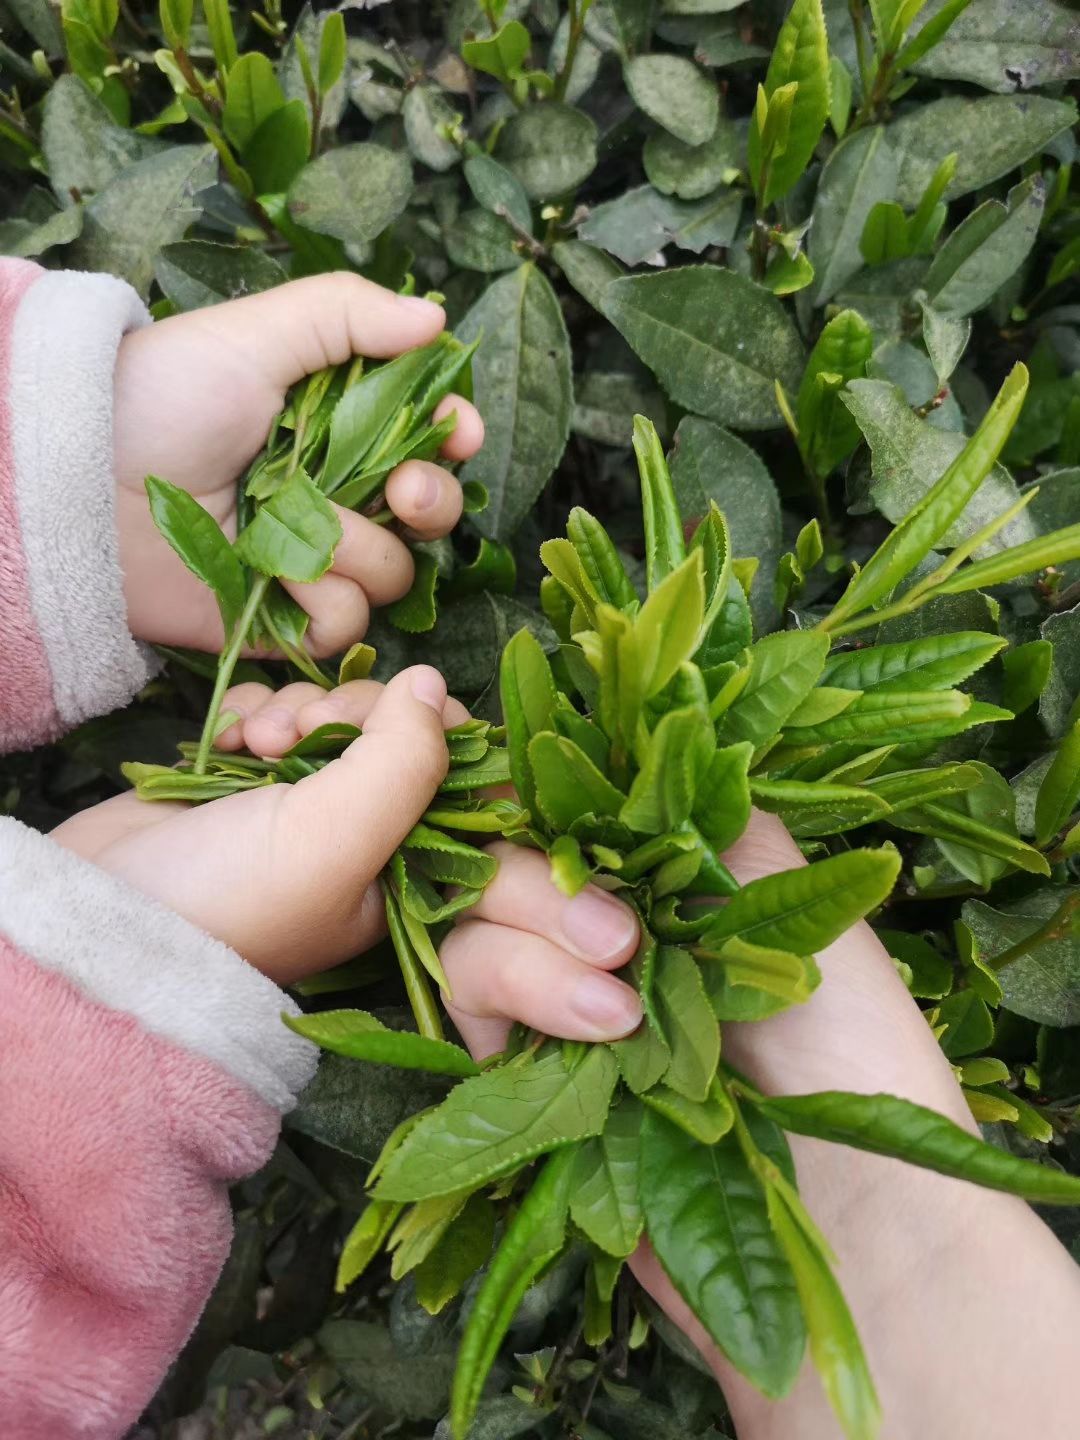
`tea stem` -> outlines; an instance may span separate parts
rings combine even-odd
[[[220,656],[214,688],[204,723],[194,766],[194,774],[205,775],[214,740],[222,704],[252,625],[270,584],[270,576],[257,575],[253,583],[245,607],[232,632],[228,645]]]

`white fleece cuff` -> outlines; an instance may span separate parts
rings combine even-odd
[[[252,1088],[264,1101],[281,1111],[289,1110],[316,1070],[316,1047],[284,1026],[280,1013],[299,1014],[296,1004],[232,950],[150,898],[19,822],[0,819],[0,931],[25,955],[68,980],[87,997],[111,1009],[131,1014],[149,1031],[211,1061]]]
[[[127,626],[114,508],[115,485],[112,428],[114,372],[117,350],[125,332],[150,322],[148,312],[132,288],[113,276],[47,271],[30,286],[18,308],[13,331],[10,398],[16,500],[23,548],[28,564],[31,603],[52,674],[55,710],[66,728],[125,704],[146,684],[156,668],[151,651],[134,641]]]

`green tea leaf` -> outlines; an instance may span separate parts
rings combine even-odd
[[[806,1339],[794,1277],[766,1216],[762,1186],[750,1169],[733,1134],[712,1146],[702,1145],[659,1114],[649,1110],[643,1119],[641,1137],[641,1199],[648,1236],[667,1275],[715,1342],[733,1364],[766,1394],[776,1398],[787,1392],[801,1367]]]
[[[479,1069],[465,1050],[455,1045],[410,1032],[389,1029],[373,1015],[359,1010],[336,1010],[307,1015],[283,1017],[289,1028],[318,1044],[321,1048],[359,1060],[392,1065],[405,1069],[421,1069],[431,1073],[464,1076],[479,1075]]]
[[[331,504],[303,471],[297,470],[258,510],[254,518],[235,542],[234,551],[244,563],[266,575],[304,582],[314,582],[332,566],[335,547],[343,535],[341,524]]]
[[[624,67],[624,78],[631,97],[642,111],[671,134],[688,145],[702,145],[716,132],[719,112],[719,97],[715,82],[705,71],[686,58],[670,54],[655,53],[633,57]]]
[[[642,1096],[643,1102],[696,1140],[706,1145],[713,1145],[729,1132],[734,1122],[734,1109],[719,1079],[714,1078],[707,1097],[703,1102],[694,1101],[663,1084],[655,1086]]]
[[[239,152],[243,153],[262,123],[286,104],[286,97],[272,64],[266,56],[257,51],[245,54],[236,60],[229,71],[222,125],[226,136]]]
[[[620,820],[638,833],[656,835],[676,830],[691,816],[701,778],[709,765],[715,745],[712,729],[704,710],[688,707],[670,711],[662,718],[653,733],[639,771],[632,784],[629,796],[619,813]]]
[[[150,474],[145,481],[151,513],[158,529],[190,571],[215,593],[226,637],[231,634],[245,606],[246,590],[243,568],[235,552],[214,518],[186,491]]]
[[[616,1257],[630,1256],[636,1248],[643,1226],[639,1197],[639,1137],[642,1120],[640,1104],[628,1097],[613,1108],[602,1133],[598,1137],[585,1141],[576,1151],[571,1188],[570,1214],[575,1223],[593,1243],[606,1253]]]
[[[414,1273],[417,1300],[430,1315],[437,1315],[458,1295],[468,1280],[487,1260],[491,1252],[495,1228],[495,1208],[485,1195],[473,1194],[433,1249],[418,1266]]]
[[[668,468],[655,426],[643,416],[637,415],[634,419],[633,444],[639,468],[645,536],[647,585],[651,593],[687,557],[683,526]]]
[[[893,1157],[957,1178],[1020,1196],[1041,1204],[1080,1204],[1080,1179],[1062,1172],[1018,1157],[984,1142],[936,1112],[890,1095],[867,1095],[833,1091],[810,1095],[755,1099],[756,1108],[786,1130]]]
[[[575,190],[589,177],[597,163],[597,131],[594,121],[581,110],[555,100],[524,107],[512,116],[501,132],[496,157],[519,181],[529,197],[535,200],[547,200]]]
[[[1062,738],[1038,792],[1035,808],[1035,831],[1037,844],[1044,848],[1068,822],[1080,798],[1080,721],[1076,721]]]
[[[293,220],[308,229],[358,246],[372,241],[401,214],[412,192],[412,173],[407,155],[376,145],[361,142],[329,150],[310,163],[295,180],[288,193],[288,211]]]
[[[460,1348],[451,1401],[451,1418],[454,1435],[465,1438],[500,1345],[527,1288],[563,1249],[575,1156],[571,1149],[549,1159],[509,1225],[473,1302]]]
[[[852,851],[748,882],[718,913],[706,933],[705,942],[712,951],[733,935],[757,945],[805,955],[818,953],[887,898],[899,874],[900,858],[892,848]]]
[[[919,691],[947,689],[962,683],[1002,650],[1006,642],[999,637],[979,632],[957,631],[947,634],[922,636],[913,640],[833,653],[826,661],[822,677],[822,683],[866,692]]]
[[[671,1053],[670,1065],[664,1076],[665,1084],[693,1101],[702,1102],[706,1099],[719,1061],[720,1045],[719,1028],[709,1007],[696,964],[686,950],[662,945],[657,951],[654,984],[654,1003],[663,1036]]]
[[[1020,269],[1036,241],[1045,207],[1046,187],[1041,175],[1034,175],[1010,191],[1006,205],[991,199],[971,213],[946,241],[935,258],[926,279],[926,291],[935,309],[965,317],[986,306],[1005,282]]]
[[[773,155],[765,174],[761,176],[762,164],[766,157],[756,118],[751,121],[749,144],[750,174],[760,176],[759,190],[762,204],[769,204],[787,194],[806,170],[828,119],[830,100],[830,70],[825,20],[821,0],[795,0],[781,28],[770,62],[764,86],[766,97],[772,97],[779,88],[792,84],[797,85],[783,148]]]
[[[529,631],[521,629],[510,641],[504,650],[500,667],[500,689],[503,717],[507,726],[511,773],[516,791],[523,804],[532,811],[536,808],[536,790],[529,753],[529,743],[539,732],[551,730],[556,703],[556,689],[550,666],[540,645]]]
[[[842,310],[826,325],[810,354],[798,394],[796,410],[800,449],[814,475],[826,476],[857,447],[861,436],[853,416],[840,402],[838,392],[849,380],[863,377],[873,349],[872,332],[864,320],[854,310]]]
[[[747,429],[769,429],[779,422],[774,383],[779,379],[790,392],[797,388],[802,371],[802,344],[780,300],[736,273],[709,265],[614,279],[603,291],[601,308],[675,401],[687,408],[723,424],[734,424]]]
[[[745,740],[760,745],[772,738],[809,694],[820,676],[828,653],[828,638],[817,632],[791,631],[765,637],[750,652],[751,674],[740,694],[725,715],[722,728],[724,739]]]
[[[619,816],[627,798],[616,788],[573,741],[549,731],[536,734],[528,744],[528,762],[532,772],[538,808],[545,819],[558,831],[565,831],[582,815]]]
[[[617,1074],[614,1058],[604,1046],[593,1046],[577,1066],[569,1069],[560,1052],[491,1069],[456,1086],[444,1104],[423,1118],[388,1163],[374,1192],[377,1199],[417,1200],[476,1187],[541,1154],[599,1133],[605,1122]]]

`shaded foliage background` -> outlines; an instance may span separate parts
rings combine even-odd
[[[907,40],[959,9],[951,28],[907,68],[871,32],[900,7],[885,0],[824,0],[827,53],[809,44],[789,149],[766,178],[747,138],[756,95],[788,5],[782,0],[608,0],[353,4],[335,13],[165,0],[159,13],[116,0],[0,0],[0,252],[124,275],[162,316],[330,268],[351,267],[385,284],[439,289],[461,337],[484,336],[474,380],[490,439],[464,474],[488,487],[490,506],[430,551],[439,580],[435,628],[409,637],[376,620],[381,672],[429,659],[485,714],[502,643],[525,623],[549,646],[554,637],[535,605],[538,542],[561,531],[570,504],[587,504],[638,563],[642,549],[629,416],[648,414],[672,447],[673,476],[687,514],[715,499],[727,514],[737,553],[759,560],[752,596],[759,631],[800,622],[948,466],[1015,359],[1030,364],[1032,391],[1005,456],[950,539],[963,540],[1041,481],[1040,493],[1005,531],[1012,544],[1080,519],[1080,214],[1073,170],[1080,27],[1076,6],[1043,0],[929,0],[913,18]],[[194,1435],[441,1436],[461,1307],[431,1318],[377,1266],[343,1298],[332,1293],[337,1247],[362,1205],[366,1168],[395,1124],[444,1093],[438,1081],[327,1056],[268,1169],[236,1190],[237,1241],[207,1314],[142,1427]],[[1002,1144],[1078,1169],[1073,1117],[1080,1086],[1080,943],[1071,919],[1080,896],[1065,832],[1077,795],[1045,848],[1054,865],[1050,883],[934,835],[900,837],[906,873],[880,927],[983,1120]],[[682,1342],[629,1286],[619,1292],[616,1336],[597,1361],[580,1343],[579,1262],[571,1258],[529,1292],[474,1432],[476,1440],[567,1434],[629,1440],[725,1434],[724,1402]],[[967,813],[1004,836],[1035,838],[1035,795],[1059,742],[1069,743],[1080,680],[1080,564],[999,593],[959,595],[883,626],[883,641],[958,629],[1000,632],[1010,645],[972,688],[1018,717],[947,741],[939,753],[988,767]],[[177,741],[197,735],[209,669],[177,656],[130,710],[89,723],[56,747],[0,760],[0,807],[43,829],[118,789],[122,760],[172,761]],[[310,1002],[363,987],[361,1003],[400,1023],[392,958],[378,951],[309,990]],[[839,310],[860,316],[859,339],[824,383],[806,375],[807,351]],[[1016,950],[998,985],[978,961]],[[823,543],[790,547],[816,516]],[[779,380],[799,433],[785,427]]]

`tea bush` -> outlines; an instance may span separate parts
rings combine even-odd
[[[702,1146],[752,1169],[791,1277],[815,1264],[788,1180],[747,1138],[771,1126],[911,1148],[910,1115],[763,1102],[717,1065],[714,1024],[688,1036],[669,1022],[680,1013],[752,1018],[806,997],[817,980],[811,952],[868,911],[998,1149],[960,1158],[946,1136],[932,1160],[1049,1199],[1068,1197],[1080,1159],[1072,1121],[1080,1084],[1080,895],[1073,858],[1080,849],[1080,390],[1076,378],[1080,229],[1072,172],[1080,19],[1066,6],[1010,0],[666,0],[389,4],[296,15],[163,0],[159,15],[98,3],[2,0],[0,159],[6,174],[0,251],[123,274],[163,316],[332,267],[444,295],[459,344],[438,349],[434,366],[471,367],[489,443],[462,471],[472,511],[452,540],[419,548],[415,589],[343,663],[349,674],[431,660],[481,719],[455,737],[452,782],[429,832],[397,857],[386,887],[396,950],[422,985],[426,927],[443,919],[435,881],[484,882],[472,846],[438,837],[496,808],[497,828],[527,826],[568,889],[596,870],[628,886],[661,947],[637,967],[651,1017],[633,1052],[540,1050],[551,1084],[589,1090],[599,1114],[552,1158],[505,1232],[509,1243],[540,1213],[539,1239],[500,1293],[524,1295],[470,1435],[716,1435],[724,1403],[680,1339],[617,1272],[643,1221],[625,1197],[565,1216],[568,1166],[586,1183],[591,1146],[625,1144],[620,1117],[646,1100],[642,1166],[690,1182]],[[154,1432],[212,1392],[227,1434],[253,1409],[275,1433],[444,1435],[457,1347],[473,1367],[454,1393],[460,1431],[479,1395],[478,1327],[501,1281],[468,1279],[491,1250],[491,1202],[440,1206],[402,1124],[441,1099],[470,1063],[417,1012],[421,1037],[408,1037],[392,948],[309,985],[307,1029],[331,1049],[268,1169],[238,1190],[235,1249],[203,1323],[151,1412]],[[145,793],[216,780],[202,726],[214,663],[180,654],[131,711],[92,722],[51,751],[2,761],[6,807],[43,827],[116,787],[123,761]],[[351,376],[325,376],[298,394],[247,484],[255,505],[275,503],[296,431],[310,422],[311,488],[377,508],[382,463],[427,445],[424,374],[404,425],[350,432],[344,469],[329,454]],[[734,886],[712,854],[738,834],[750,801],[782,814],[812,861],[809,895],[843,894],[841,910],[785,926],[782,885],[697,913],[678,899],[729,896]],[[208,567],[224,607],[252,593],[245,569],[267,576],[254,616],[307,671],[302,629],[272,583],[281,561],[260,551],[256,511],[246,540]],[[802,1348],[795,1301],[740,1364],[769,1384]],[[658,1189],[641,1195],[648,1230],[673,1274],[680,1264]],[[509,771],[527,812],[461,795]],[[603,657],[621,644],[642,684],[628,697]],[[517,1172],[499,1155],[458,1179],[466,1190]],[[160,521],[185,545],[165,476],[153,493]],[[277,778],[294,779],[341,740],[323,736]],[[459,1255],[474,1324],[443,1272]],[[618,1074],[630,1092],[597,1140]],[[391,1139],[370,1209],[363,1182]],[[856,1343],[844,1358],[870,1412]],[[393,1271],[373,1255],[395,1224]],[[506,1084],[514,1062],[463,1084]],[[192,764],[163,774],[180,742]]]

